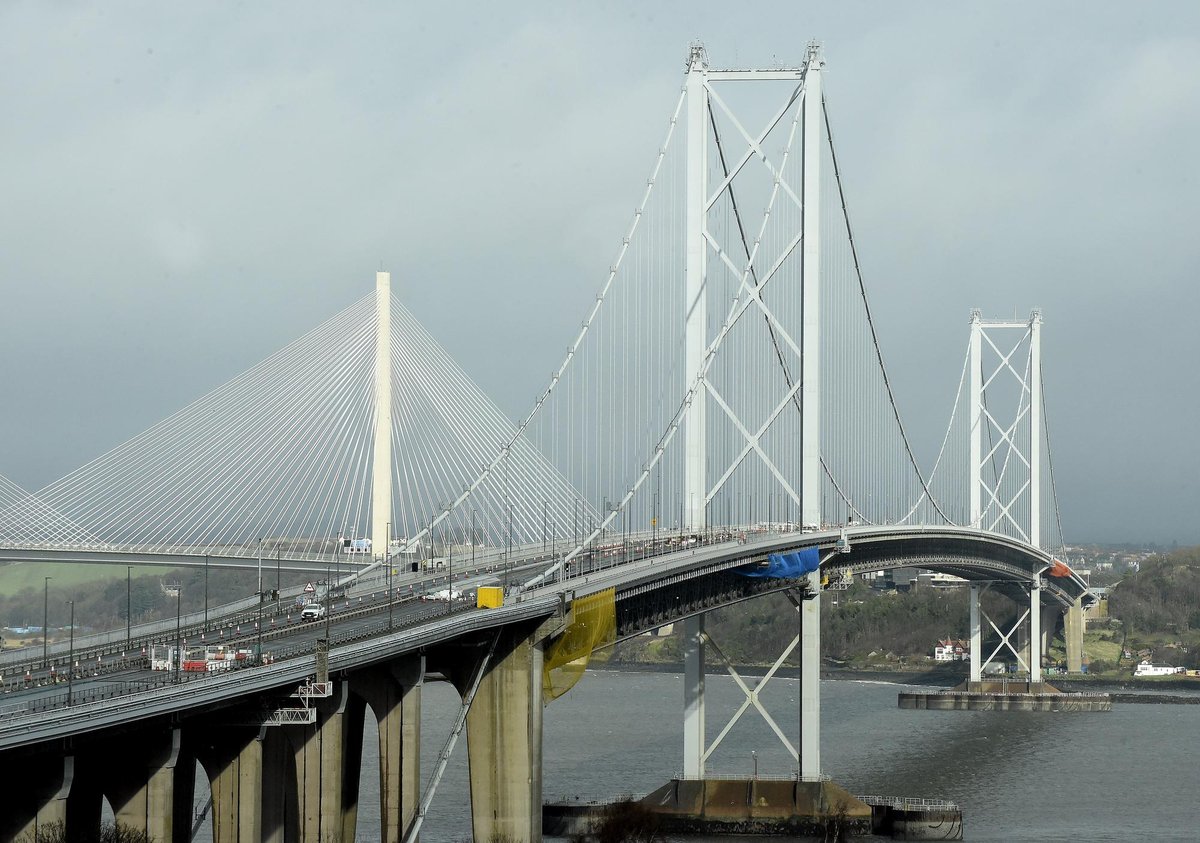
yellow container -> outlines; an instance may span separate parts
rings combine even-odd
[[[477,608],[496,608],[503,606],[503,589],[500,587],[479,587],[477,591]]]

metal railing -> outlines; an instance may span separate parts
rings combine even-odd
[[[855,798],[871,806],[888,807],[900,810],[932,810],[959,811],[960,807],[957,803],[946,800],[919,798],[870,795],[856,795]]]
[[[804,782],[818,783],[831,781],[831,775],[823,773],[815,776],[801,776],[799,772],[795,770],[790,774],[757,774],[740,772],[734,773],[722,773],[710,770],[699,776],[687,775],[677,771],[672,774],[673,780],[686,781],[702,781],[709,780],[732,781],[771,781]]]
[[[177,692],[187,693],[187,686],[196,687],[195,682],[210,686],[233,673],[239,674],[313,655],[316,641],[298,641],[287,646],[264,649],[263,662],[241,662],[219,672],[181,673],[176,683],[174,673],[164,673],[161,679],[81,686],[70,693],[65,692],[9,704],[0,717],[0,722],[6,727],[14,726],[17,721],[50,711],[58,710],[76,712],[107,706],[124,697],[130,698],[126,705],[117,704],[119,709],[132,708]],[[400,632],[424,625],[440,616],[450,618],[470,614],[470,610],[464,608],[447,610],[439,603],[429,603],[427,609],[394,624],[392,632]],[[330,645],[344,646],[378,638],[388,630],[364,628],[354,632],[334,637]],[[387,604],[374,605],[339,614],[339,621],[374,614],[386,614]],[[5,691],[18,691],[45,684],[36,682],[29,686],[19,682],[8,682],[1,688]],[[395,607],[419,603],[419,594],[395,602]],[[265,642],[288,631],[286,627],[264,635]],[[75,677],[99,675],[93,671],[76,670]],[[65,672],[55,680],[55,685],[65,682]]]
[[[1098,698],[1102,699],[1109,698],[1110,694],[1102,692],[1071,692],[1057,691],[1053,693],[1038,692],[1010,689],[1006,687],[999,691],[981,692],[976,692],[954,689],[940,689],[927,694],[939,696],[964,696],[983,693],[995,696],[1048,696],[1078,698]]]

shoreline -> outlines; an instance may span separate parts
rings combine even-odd
[[[1070,676],[1047,675],[1045,681],[1065,692],[1107,692],[1124,697],[1120,702],[1132,702],[1132,697],[1146,698],[1161,694],[1164,698],[1184,692],[1185,699],[1191,692],[1200,692],[1200,680],[1194,677],[1137,679],[1132,677]],[[880,670],[822,666],[821,680],[875,681],[899,685],[952,688],[967,680],[966,671],[931,668],[926,670]],[[592,662],[587,668],[592,671],[663,673],[683,673],[682,662]],[[770,665],[733,665],[741,676],[758,678],[764,676]],[[788,665],[780,668],[774,675],[793,679],[798,677],[798,668]],[[725,671],[710,664],[709,674],[717,675]]]
[[[865,670],[837,667],[821,667],[821,680],[877,681],[890,684],[905,685],[953,687],[966,679],[966,674],[958,671],[925,670],[921,671]],[[592,662],[587,669],[593,671],[644,673],[683,673],[682,663],[660,662],[651,663],[621,662]],[[740,675],[747,678],[761,678],[769,669],[770,665],[733,665]],[[774,676],[794,679],[798,677],[798,667],[787,665],[778,669]],[[717,676],[725,671],[710,664],[708,674]]]

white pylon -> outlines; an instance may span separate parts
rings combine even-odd
[[[820,404],[819,396],[820,382],[819,328],[820,320],[820,173],[823,117],[821,79],[822,60],[819,45],[809,44],[804,83],[803,124],[802,292],[801,449],[801,521],[804,528],[821,529],[821,504]]]
[[[1042,390],[1040,356],[1042,315],[1035,309],[1026,321],[984,319],[978,309],[971,311],[969,378],[969,496],[971,525],[980,529],[1005,532],[1041,549],[1041,454],[1043,439],[1041,412]],[[1020,393],[1011,418],[1002,418],[995,402],[988,403],[988,390],[1007,373],[1016,381]],[[997,462],[1005,468],[989,482],[984,470]],[[1023,366],[1015,359],[1023,348],[1027,356]],[[986,349],[991,349],[990,362],[985,370]],[[1021,331],[1014,343],[1011,339],[1014,331]]]
[[[708,145],[708,94],[706,88],[707,65],[703,46],[691,47],[686,84],[687,112],[687,156],[685,270],[685,371],[690,382],[703,367],[708,340],[705,278],[708,246],[706,242]],[[685,425],[684,527],[697,531],[705,527],[707,482],[706,473],[707,450],[705,416],[707,396],[701,386],[688,408]]]
[[[392,411],[391,372],[391,314],[390,273],[381,271],[376,273],[376,350],[374,396],[375,410],[372,479],[372,527],[371,532],[372,552],[383,557],[386,562],[392,516]]]
[[[809,44],[804,68],[764,70],[716,70],[709,68],[704,49],[698,45],[691,47],[685,84],[687,137],[685,235],[685,373],[690,382],[706,369],[709,347],[707,303],[709,251],[739,283],[749,305],[758,307],[773,331],[800,357],[800,379],[757,433],[740,419],[711,380],[700,379],[684,419],[684,529],[700,530],[708,525],[707,506],[744,457],[755,452],[792,502],[798,506],[804,526],[821,524],[820,383],[819,327],[820,317],[820,175],[824,128],[820,73],[823,62],[818,44]],[[741,163],[757,158],[769,169],[784,202],[794,202],[800,209],[802,335],[799,348],[789,335],[795,327],[782,325],[764,302],[761,290],[774,272],[768,272],[761,280],[752,273],[755,258],[748,253],[749,266],[734,265],[708,228],[709,214],[716,200],[708,185],[710,123],[715,127],[713,109],[725,114],[748,145]],[[696,779],[705,776],[705,760],[712,748],[706,745],[704,692],[705,634],[702,613],[684,621],[684,777]],[[819,738],[819,574],[811,577],[811,598],[799,607],[804,629],[796,641],[804,653],[801,741],[796,760],[805,778],[820,775]],[[759,135],[751,135],[712,86],[720,82],[792,82],[791,94]],[[796,393],[801,397],[801,472],[799,493],[793,479],[762,449],[761,436]],[[706,406],[709,399],[743,435],[746,447],[710,489],[707,475]],[[800,199],[783,180],[782,174],[801,114],[803,184]],[[787,115],[792,115],[792,132],[778,169],[763,150],[763,142]],[[724,176],[729,190],[740,168],[740,163]]]

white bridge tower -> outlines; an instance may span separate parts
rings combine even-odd
[[[1041,359],[1041,312],[1035,309],[1027,320],[985,320],[978,308],[970,313],[969,392],[969,522],[977,529],[1002,532],[1042,548],[1042,461],[1043,435]],[[973,583],[970,588],[970,682],[981,683],[985,666],[1005,649],[1028,671],[1030,683],[1042,682],[1041,661],[1042,634],[1041,573],[1033,577],[1027,588],[1029,604],[1010,629],[1003,631],[982,611],[979,601],[984,587]],[[984,619],[1000,637],[1000,644],[986,658],[982,652]],[[1028,622],[1028,647],[1019,646],[1016,637],[1024,621]]]
[[[719,408],[743,434],[746,454],[753,452],[774,476],[785,497],[798,511],[802,525],[814,528],[821,526],[820,379],[820,174],[825,133],[821,83],[822,59],[818,45],[810,43],[803,67],[787,69],[716,70],[709,67],[703,46],[691,47],[685,84],[687,141],[685,219],[685,376],[696,386],[684,419],[684,528],[699,532],[710,525],[708,506],[730,476],[728,472],[713,484],[709,482],[706,410]],[[756,435],[734,414],[711,381],[703,377],[712,351],[708,307],[708,261],[720,261],[740,282],[748,304],[756,306],[772,331],[791,340],[784,325],[763,301],[762,291],[791,250],[763,275],[756,274],[757,240],[745,266],[734,263],[709,222],[715,205],[746,165],[753,166],[756,159],[771,172],[775,186],[771,202],[779,195],[789,211],[799,211],[799,230],[786,233],[801,261],[801,335],[798,342],[799,376],[790,375],[778,408]],[[810,574],[809,599],[797,602],[801,633],[784,654],[799,645],[801,651],[800,748],[792,747],[772,720],[772,726],[796,758],[802,777],[819,778],[819,618],[820,571]],[[701,613],[684,621],[684,777],[704,778],[706,760],[726,732],[711,745],[706,742],[704,701],[705,645],[710,644]],[[720,84],[738,82],[788,83],[786,99],[762,131],[752,136],[717,90]],[[783,412],[793,407],[793,398],[800,402],[800,478],[789,477],[761,446],[762,432]],[[713,113],[723,114],[746,145],[719,186],[709,185],[710,145],[716,130]],[[792,132],[779,162],[765,144],[773,130],[791,124]],[[802,186],[796,195],[782,177],[791,155],[802,170]],[[791,147],[797,133],[799,150]]]
[[[381,271],[376,273],[376,347],[374,393],[374,432],[372,478],[372,502],[371,535],[372,553],[386,562],[389,551],[390,525],[392,518],[392,396],[391,349],[391,300],[390,273]]]

